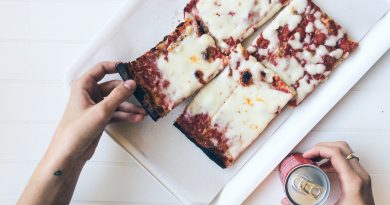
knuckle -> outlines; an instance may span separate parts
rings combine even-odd
[[[350,147],[348,143],[344,141],[338,141],[337,143],[344,149],[346,150],[350,150]]]
[[[97,117],[99,120],[103,120],[107,119],[110,115],[110,110],[107,104],[103,103],[105,104],[101,104],[101,107],[100,105],[96,112]]]
[[[362,176],[362,180],[363,178],[364,185],[370,185],[371,183],[371,176],[366,172],[365,171],[363,175]]]
[[[72,84],[71,82],[71,87],[72,89],[76,89],[76,88],[80,87],[80,79],[75,79],[77,80],[73,80]]]
[[[337,155],[342,155],[342,151],[340,147],[332,147],[330,148],[333,153]]]
[[[103,61],[101,61],[97,63],[96,62],[95,67],[97,67],[103,65],[107,62]]]
[[[89,86],[90,82],[91,83],[88,79],[88,78],[84,76],[84,77],[79,78],[75,80],[72,84],[72,88],[75,89],[81,89],[86,86]]]
[[[335,142],[342,146],[348,146],[348,144],[344,141],[339,141]]]
[[[139,121],[142,119],[137,115],[132,115],[131,116],[130,115],[128,119],[131,123],[132,122],[134,123]]]
[[[359,188],[363,186],[364,182],[362,178],[360,176],[356,175],[352,178],[352,183],[356,186],[354,187],[359,187]]]
[[[136,117],[134,115],[130,115],[130,117],[129,115],[127,120],[131,122],[136,122]]]
[[[122,99],[123,94],[121,93],[123,93],[122,89],[120,89],[119,87],[113,90],[112,91],[110,95],[115,99]]]

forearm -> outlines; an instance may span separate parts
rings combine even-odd
[[[69,204],[73,194],[77,181],[85,162],[71,159],[63,157],[59,154],[54,153],[49,148],[33,174],[18,203],[19,204],[64,204]]]

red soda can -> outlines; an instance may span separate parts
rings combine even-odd
[[[281,163],[279,167],[279,172],[284,189],[288,199],[292,204],[297,205],[321,205],[325,203],[329,196],[330,190],[330,182],[328,177],[322,169],[313,161],[309,159],[304,158],[301,153],[295,153],[287,156]]]

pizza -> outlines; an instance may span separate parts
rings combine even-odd
[[[285,82],[296,90],[297,96],[289,103],[293,106],[297,106],[300,103],[322,82],[327,79],[332,70],[343,60],[347,58],[351,52],[357,48],[358,43],[352,40],[341,26],[332,19],[310,0],[292,0],[277,16],[262,32],[248,49],[261,63],[278,74]]]
[[[192,141],[199,147],[214,161],[223,168],[230,166],[249,145],[254,141],[273,119],[293,97],[295,93],[287,84],[283,82],[279,76],[269,69],[265,68],[239,44],[232,49],[228,58],[229,62],[226,68],[211,82],[203,88],[176,121],[175,126],[179,129]]]
[[[218,46],[227,54],[230,48],[241,42],[253,33],[256,29],[262,25],[268,20],[286,4],[290,0],[227,0],[223,1],[219,0],[191,0],[185,8],[185,14],[189,14],[195,16],[217,41]]]
[[[296,107],[325,80],[335,68],[357,48],[358,43],[351,39],[344,29],[310,0],[190,0],[184,10],[185,20],[176,29],[153,48],[140,57],[130,63],[117,65],[117,69],[123,79],[134,79],[138,85],[134,95],[153,119],[157,120],[165,115],[186,99],[196,93],[195,97],[176,120],[174,124],[181,132],[204,152],[211,159],[224,168],[231,166],[252,142],[257,139],[267,126],[281,111],[288,104]],[[283,8],[285,7],[263,30],[246,50],[240,43],[248,38],[253,32]]]
[[[165,37],[159,44],[134,61],[130,62],[127,67],[129,77],[135,80],[138,85],[134,95],[153,119],[156,120],[164,116],[175,107],[202,87],[212,79],[225,67],[226,63],[225,57],[217,46],[214,40],[194,18],[189,17],[176,28],[174,32]]]

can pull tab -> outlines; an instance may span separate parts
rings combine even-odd
[[[321,195],[323,191],[323,187],[314,183],[306,177],[305,176],[297,175],[293,178],[292,182],[293,184],[293,188],[297,191],[304,194],[307,194],[315,198],[316,199],[321,196]]]

